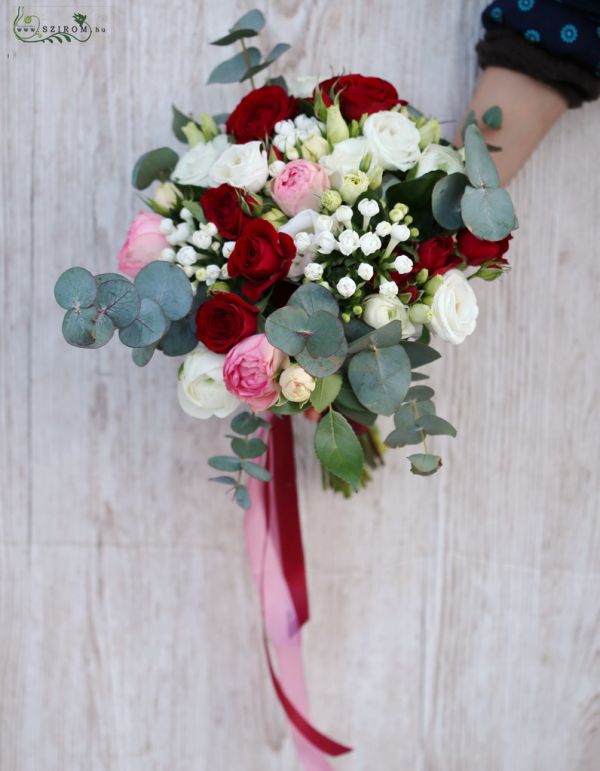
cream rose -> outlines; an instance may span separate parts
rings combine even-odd
[[[220,135],[206,144],[200,143],[194,146],[180,158],[171,176],[174,182],[184,185],[191,185],[205,187],[210,184],[209,173],[213,165],[228,147],[229,143],[226,135]]]
[[[363,127],[363,133],[368,142],[368,146],[378,164],[386,170],[397,170],[406,171],[413,167],[419,159],[420,153],[419,145],[420,141],[420,133],[412,121],[398,112],[382,111],[370,115],[366,120]]]
[[[344,140],[334,145],[333,152],[320,158],[320,163],[325,169],[329,177],[332,184],[336,187],[340,186],[343,178],[346,174],[360,170],[362,162],[365,156],[369,151],[367,140],[362,137],[357,137]]]
[[[423,151],[418,162],[415,176],[420,177],[429,172],[436,170],[441,170],[449,174],[464,171],[464,165],[458,152],[453,147],[436,144],[429,144]]]
[[[178,384],[178,398],[180,405],[185,412],[193,417],[205,419],[215,416],[222,418],[232,413],[240,404],[239,400],[226,389],[223,379],[223,367],[226,356],[214,353],[201,344],[187,356],[181,369]]]
[[[263,188],[268,179],[269,171],[266,151],[262,149],[260,141],[252,141],[247,143],[232,145],[222,153],[210,169],[210,182],[212,186],[218,186],[223,183],[227,183],[235,187],[242,188],[250,192],[257,192]]]
[[[431,308],[433,316],[430,326],[433,332],[442,339],[453,344],[460,344],[475,330],[478,313],[478,308],[476,296],[471,286],[461,271],[452,270],[443,275],[443,281],[435,293]]]
[[[284,369],[280,376],[279,383],[283,396],[290,401],[301,403],[306,402],[315,388],[316,383],[314,378],[300,366],[293,364]]]
[[[416,334],[417,330],[413,323],[410,321],[407,307],[396,297],[386,297],[380,294],[374,294],[366,297],[363,301],[363,319],[366,323],[375,328],[379,328],[394,320],[400,320],[402,327],[402,338],[405,339]]]

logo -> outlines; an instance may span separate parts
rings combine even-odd
[[[16,38],[23,43],[41,43],[86,42],[92,37],[92,33],[104,33],[107,29],[103,26],[94,26],[89,22],[86,14],[75,12],[70,19],[52,19],[52,23],[41,20],[39,16],[32,13],[26,13],[24,6],[19,6],[13,22],[13,31]]]

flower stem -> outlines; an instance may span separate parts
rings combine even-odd
[[[244,38],[241,38],[241,44],[243,52],[245,64],[246,66],[246,70],[249,71],[251,66],[249,56],[249,54]],[[252,75],[249,79],[253,90],[256,89],[256,84]]]

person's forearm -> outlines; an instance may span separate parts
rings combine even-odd
[[[498,67],[488,67],[482,74],[468,109],[474,111],[486,140],[491,144],[502,147],[502,150],[493,154],[503,186],[508,183],[524,164],[542,138],[567,108],[566,100],[554,89],[521,73]],[[502,107],[503,119],[501,129],[491,129],[482,124],[480,119],[485,110],[494,105]],[[458,146],[462,145],[462,138],[459,130],[453,142]]]

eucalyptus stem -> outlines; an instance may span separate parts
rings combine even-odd
[[[422,437],[422,442],[425,454],[428,454],[427,436],[425,431],[422,429],[420,429]],[[412,400],[411,404],[413,412],[415,419],[419,417],[418,416],[416,406],[416,402]]]
[[[249,71],[251,66],[249,57],[249,53],[243,36],[240,41],[242,47],[244,59],[247,71]],[[256,89],[256,85],[254,79],[252,75],[250,75],[249,79],[253,90]]]

